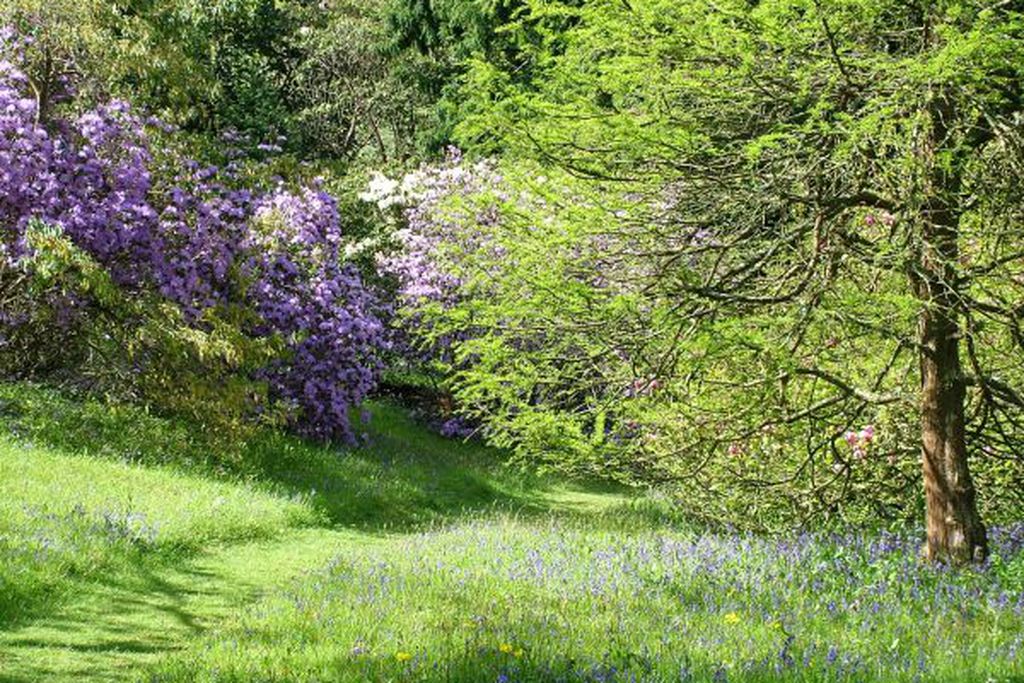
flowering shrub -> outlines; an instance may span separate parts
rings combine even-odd
[[[52,131],[41,125],[39,103],[30,94],[28,78],[18,66],[27,44],[8,29],[0,32],[0,302],[3,313],[0,317],[0,371],[19,373],[52,369],[60,358],[75,362],[70,356],[83,321],[88,301],[68,282],[58,282],[52,277],[35,282],[27,260],[33,225],[46,223],[61,227],[72,240],[109,268],[124,283],[141,273],[125,257],[146,258],[139,241],[145,233],[143,223],[153,215],[144,198],[149,188],[146,150],[140,145],[141,133],[124,105],[116,103],[71,121],[61,121]],[[60,262],[76,269],[75,260],[62,257],[49,260],[50,267]],[[42,244],[64,246],[64,241],[44,240]]]
[[[490,253],[498,246],[492,236],[501,227],[502,176],[492,161],[464,162],[459,151],[451,148],[443,164],[425,165],[397,181],[377,172],[359,199],[375,205],[389,221],[392,230],[387,239],[387,248],[377,253],[376,264],[380,273],[393,279],[398,323],[393,332],[396,349],[402,353],[396,366],[410,363],[414,375],[428,375],[431,380],[436,405],[429,405],[427,422],[445,437],[468,438],[479,433],[478,421],[452,412],[460,407],[453,403],[451,381],[456,371],[467,366],[468,360],[455,358],[460,343],[474,336],[478,330],[467,319],[455,325],[447,316],[457,311],[472,288],[475,297],[483,294],[456,265],[466,256],[480,252]],[[467,258],[467,263],[480,264],[475,258]]]
[[[152,184],[149,166],[151,159],[143,122],[133,114],[127,102],[114,102],[86,113],[73,122],[72,134],[55,142],[62,155],[55,160],[60,201],[49,215],[43,214],[44,219],[61,225],[76,243],[110,271],[114,279],[121,284],[141,285],[146,271],[138,266],[147,262],[153,248],[151,240],[156,214],[148,199]]]
[[[4,229],[0,243],[0,255],[10,263],[24,251],[24,230],[32,218],[61,225],[77,244],[110,270],[119,282],[138,282],[142,274],[137,266],[148,258],[149,237],[156,215],[148,200],[152,180],[148,168],[150,156],[142,123],[124,102],[110,102],[69,122],[59,121],[52,132],[41,124],[38,100],[28,96],[29,82],[16,63],[22,57],[24,44],[9,29],[0,34],[0,218]]]
[[[454,149],[443,164],[422,167],[397,182],[377,174],[362,197],[395,220],[395,250],[378,258],[379,268],[396,279],[399,318],[417,356],[440,375],[439,384],[452,394],[450,401],[461,420],[445,415],[439,430],[446,435],[486,434],[495,444],[514,448],[517,454],[570,470],[600,449],[604,458],[636,435],[621,410],[624,400],[659,393],[662,381],[631,359],[625,345],[609,353],[631,326],[608,327],[603,317],[632,296],[603,257],[619,243],[596,232],[593,224],[570,213],[560,214],[558,203],[577,200],[567,178],[553,180],[514,168],[512,179],[494,161],[465,161]]]
[[[145,123],[123,101],[101,106],[70,121],[40,122],[36,100],[27,96],[28,80],[16,64],[21,53],[15,36],[7,32],[0,41],[0,105],[0,295],[5,304],[0,351],[9,351],[14,326],[36,325],[41,305],[58,308],[58,316],[86,316],[90,301],[88,288],[71,296],[66,285],[42,298],[27,293],[35,259],[26,238],[33,220],[53,226],[89,261],[97,263],[132,301],[114,314],[118,325],[137,329],[146,339],[222,341],[217,354],[184,352],[201,363],[204,355],[220,356],[227,371],[248,372],[246,363],[234,358],[248,339],[280,340],[282,351],[251,374],[266,384],[271,398],[287,407],[300,431],[316,438],[354,440],[348,414],[374,386],[378,370],[377,352],[385,345],[376,299],[355,269],[340,263],[341,231],[337,205],[327,193],[311,187],[295,193],[279,187],[268,193],[241,187],[237,161],[223,169],[187,162],[166,186],[154,181],[154,162]],[[137,358],[130,371],[137,373],[162,362],[159,350]],[[182,316],[160,313],[160,325],[151,324],[160,301],[176,304]],[[167,335],[166,326],[184,325],[191,333]],[[179,381],[167,372],[157,385]],[[235,326],[237,334],[224,330],[225,323]]]
[[[274,394],[302,408],[304,433],[320,438],[339,438],[350,441],[355,437],[349,423],[349,413],[374,387],[379,367],[377,352],[386,345],[377,299],[364,285],[356,268],[340,263],[339,250],[342,239],[336,202],[325,192],[308,188],[297,194],[281,190],[262,198],[256,209],[255,228],[250,236],[254,281],[247,294],[261,321],[256,331],[281,335],[287,343],[289,355],[272,363],[264,372]]]
[[[27,77],[10,59],[20,54],[20,48],[9,31],[3,31],[0,35],[0,168],[4,169],[0,177],[0,221],[5,229],[0,235],[0,258],[8,268],[24,252],[24,231],[33,213],[45,214],[52,212],[59,201],[59,184],[54,162],[57,153],[53,139],[36,123],[37,101],[25,95],[28,85]]]
[[[499,192],[504,179],[492,162],[464,163],[459,152],[453,149],[449,151],[446,162],[436,166],[427,166],[407,175],[399,182],[377,173],[371,181],[368,190],[360,196],[364,201],[373,202],[384,212],[398,208],[399,226],[393,235],[398,247],[394,252],[381,255],[378,261],[381,270],[397,278],[399,303],[413,308],[430,302],[448,306],[459,300],[459,287],[465,282],[444,263],[445,256],[458,252],[471,252],[483,247],[490,230],[499,224],[500,216],[497,202],[488,201],[487,195]]]

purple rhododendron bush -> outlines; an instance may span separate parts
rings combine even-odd
[[[29,42],[7,29],[0,38],[0,307],[0,341],[5,373],[26,377],[68,374],[113,384],[210,420],[210,407],[242,419],[261,416],[286,420],[303,434],[323,440],[355,440],[350,414],[374,387],[385,337],[380,302],[356,269],[341,258],[343,236],[337,202],[314,182],[292,186],[280,179],[260,180],[260,164],[229,148],[223,167],[200,164],[173,153],[175,130],[140,116],[127,102],[111,102],[80,113],[43,117],[30,80],[19,66]]]

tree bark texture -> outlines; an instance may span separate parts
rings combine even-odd
[[[966,383],[960,360],[960,290],[958,267],[958,244],[960,179],[955,160],[950,161],[950,154],[940,161],[936,152],[947,144],[950,136],[948,125],[954,114],[950,101],[939,96],[930,112],[932,128],[928,148],[927,198],[920,219],[920,249],[913,280],[915,291],[922,305],[919,321],[921,388],[920,400],[922,460],[926,505],[926,557],[930,560],[959,564],[983,560],[987,554],[986,530],[978,513],[974,485],[969,471],[965,427]]]

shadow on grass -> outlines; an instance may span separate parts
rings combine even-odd
[[[241,479],[286,496],[303,498],[320,512],[326,525],[381,531],[407,531],[496,508],[524,515],[560,513],[585,514],[628,500],[627,491],[609,485],[590,483],[562,484],[505,467],[500,453],[479,444],[447,440],[417,425],[402,409],[385,402],[370,402],[371,422],[366,426],[367,445],[356,448],[335,448],[318,445],[270,429],[226,437],[186,421],[156,416],[136,406],[84,398],[78,399],[38,385],[0,383],[0,431],[40,445],[118,460],[180,468],[218,478]]]
[[[226,549],[191,558],[150,558],[90,581],[88,589],[60,609],[0,631],[0,681],[27,683],[39,681],[106,681],[125,680],[129,673],[189,644],[195,636],[237,614],[242,607],[266,593],[287,586],[302,571],[315,569],[340,548],[331,543],[332,532],[324,532],[318,552],[282,567],[281,558],[291,558],[295,551],[292,538],[261,542],[232,564],[234,550]],[[314,548],[311,540],[304,548]]]
[[[91,583],[88,596],[63,609],[2,634],[0,646],[4,658],[0,680],[27,683],[42,680],[116,680],[123,677],[126,668],[154,660],[175,649],[202,631],[210,609],[198,586],[208,586],[209,579],[187,570],[174,569],[171,580],[160,575],[155,567],[142,563],[129,572],[103,577]]]
[[[525,517],[550,514],[597,517],[596,512],[610,524],[621,524],[623,505],[635,510],[623,493],[599,485],[565,486],[514,471],[502,463],[501,454],[478,444],[451,441],[429,432],[411,420],[403,410],[385,402],[370,405],[374,418],[367,428],[369,444],[360,448],[335,449],[313,444],[270,429],[236,438],[210,432],[186,421],[155,416],[136,406],[77,397],[38,385],[0,383],[0,435],[70,453],[83,453],[108,460],[174,468],[205,477],[231,481],[242,481],[286,497],[303,499],[318,512],[324,526],[348,528],[378,537],[395,532],[405,532],[498,510]],[[56,583],[0,592],[0,629],[9,630],[46,619],[76,595],[83,582],[92,584],[96,576],[56,576]],[[197,548],[168,547],[118,555],[99,571],[104,575],[133,575],[147,564],[171,565],[188,560]],[[139,585],[140,595],[149,595],[160,586]]]

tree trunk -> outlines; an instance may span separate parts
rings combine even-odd
[[[958,246],[960,177],[956,163],[937,163],[936,152],[948,142],[948,124],[954,117],[952,103],[940,95],[934,101],[930,112],[932,125],[931,138],[924,152],[931,162],[926,185],[926,200],[922,208],[919,258],[912,282],[922,306],[919,321],[921,392],[922,461],[926,501],[927,559],[958,564],[983,560],[987,553],[986,530],[977,511],[975,489],[969,472],[965,428],[965,404],[966,386],[959,355],[959,322],[960,301],[958,263]]]
[[[939,308],[926,307],[920,318],[921,364],[922,387],[921,394],[922,457],[925,490],[927,542],[925,553],[929,560],[959,564],[983,560],[987,551],[986,531],[977,511],[974,486],[969,472],[965,434],[965,418],[964,409],[965,385],[959,358],[958,328],[955,320]]]

